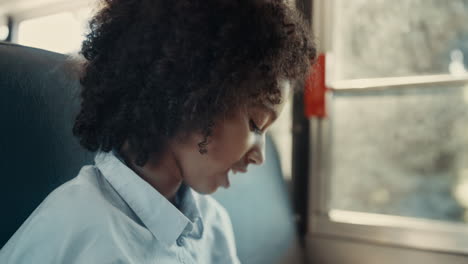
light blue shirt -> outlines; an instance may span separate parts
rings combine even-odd
[[[126,166],[115,153],[98,152],[95,158],[95,165],[83,166],[77,177],[56,189],[43,201],[2,249],[0,253],[0,263],[83,263],[87,264],[98,263],[134,263],[138,264],[153,263],[163,264],[168,263],[200,263],[205,264],[240,263],[237,257],[231,222],[225,209],[209,195],[200,195],[183,184],[176,197],[177,208],[163,196]]]

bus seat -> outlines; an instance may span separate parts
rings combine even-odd
[[[0,141],[0,169],[1,175],[0,200],[2,211],[2,216],[0,222],[0,247],[2,247],[32,212],[53,189],[77,175],[81,167],[85,164],[92,164],[94,155],[85,151],[71,133],[74,117],[79,105],[77,77],[69,60],[63,55],[42,50],[5,43],[0,43],[0,120],[1,124]]]
[[[2,174],[2,182],[0,189],[0,202],[3,213],[0,222],[0,249],[38,205],[53,189],[77,175],[83,165],[93,163],[94,153],[88,152],[78,145],[78,140],[71,134],[74,118],[79,108],[79,85],[75,63],[65,55],[9,43],[0,42],[0,118],[1,122],[0,143],[0,170]],[[270,138],[267,139],[266,164],[260,167],[253,166],[247,175],[238,174],[231,178],[232,184],[229,190],[220,190],[214,195],[226,208],[231,216],[240,260],[244,263],[255,264],[278,263],[289,251],[295,240],[294,220],[288,197],[288,193],[281,174],[278,155]],[[288,259],[283,263],[299,263]]]

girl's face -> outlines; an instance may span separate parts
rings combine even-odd
[[[214,124],[212,136],[208,138],[207,153],[203,155],[199,152],[198,143],[203,141],[203,135],[199,134],[194,134],[182,144],[173,149],[178,165],[181,171],[181,176],[183,181],[197,192],[207,194],[215,192],[218,187],[222,186],[226,188],[230,186],[228,175],[229,171],[238,172],[246,172],[249,164],[261,165],[265,160],[265,135],[267,130],[275,121],[280,114],[288,97],[290,89],[290,85],[288,81],[281,81],[279,87],[281,95],[281,104],[271,104],[268,102],[261,104],[251,105],[233,112],[227,117],[218,121]]]

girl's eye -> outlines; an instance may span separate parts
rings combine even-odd
[[[262,134],[262,133],[261,129],[257,126],[253,120],[250,120],[250,126],[252,131],[257,134]]]

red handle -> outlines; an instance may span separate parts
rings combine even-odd
[[[317,61],[313,67],[311,73],[307,79],[305,84],[304,99],[305,110],[305,114],[307,118],[315,117],[320,118],[325,118],[326,116],[325,93],[326,95],[327,88],[325,84],[325,54],[319,54]]]

